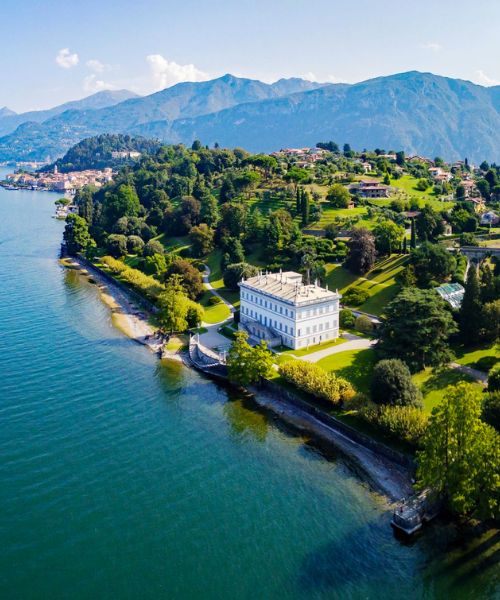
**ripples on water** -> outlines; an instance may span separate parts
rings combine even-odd
[[[498,531],[464,545],[451,546],[450,527],[435,527],[409,546],[394,540],[384,506],[351,472],[342,460],[325,460],[310,446],[293,436],[243,398],[230,396],[225,390],[176,364],[161,364],[144,349],[133,344],[112,327],[109,310],[98,300],[97,289],[75,273],[61,269],[55,257],[63,225],[51,219],[53,197],[36,193],[0,191],[0,509],[0,598],[215,598],[498,598]]]

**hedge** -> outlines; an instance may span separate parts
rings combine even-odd
[[[287,381],[291,383],[300,389],[314,396],[328,401],[335,404],[350,400],[355,394],[354,390],[351,384],[346,380],[326,371],[317,365],[303,361],[296,360],[279,365],[279,374]]]
[[[120,276],[121,279],[142,294],[153,301],[157,299],[159,294],[166,288],[153,277],[144,274],[143,272],[128,266],[122,261],[116,259],[110,256],[105,256],[100,259],[102,264],[109,268],[112,273]]]

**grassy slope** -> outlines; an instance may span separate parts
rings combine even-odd
[[[408,256],[400,255],[392,255],[392,256],[376,263],[373,269],[364,276],[360,277],[353,274],[343,267],[339,265],[327,265],[327,282],[330,289],[338,289],[341,294],[345,292],[347,288],[352,287],[359,288],[367,291],[370,295],[369,299],[358,308],[363,311],[373,314],[378,315],[382,314],[385,306],[399,292],[399,287],[395,279],[396,275],[402,270],[408,260]]]
[[[473,383],[480,390],[484,389],[482,385],[476,382],[469,376],[454,369],[445,368],[436,370],[428,369],[414,375],[413,380],[421,390],[423,397],[424,405],[424,409],[427,413],[431,412],[433,408],[439,404],[443,397],[445,389],[448,385],[454,385],[460,382],[464,381]]]
[[[343,377],[350,381],[356,389],[364,393],[368,393],[370,384],[371,376],[376,360],[374,349],[364,349],[362,350],[350,350],[342,352],[329,356],[318,361],[318,365],[328,371],[333,371],[338,375]]]

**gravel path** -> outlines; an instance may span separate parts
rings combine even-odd
[[[361,350],[370,348],[375,345],[377,340],[358,337],[342,344],[314,352],[300,357],[300,360],[314,363],[326,357],[342,352],[353,350]]]

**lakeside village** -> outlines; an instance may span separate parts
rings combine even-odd
[[[279,414],[301,414],[310,427],[313,419],[334,436],[340,432],[391,465],[388,471],[416,479],[415,491],[426,497],[399,506],[393,524],[410,533],[441,508],[461,519],[479,519],[488,524],[500,519],[500,270],[500,166],[492,164],[471,165],[466,159],[454,163],[379,149],[360,152],[330,142],[318,143],[315,148],[290,149],[271,154],[251,154],[242,149],[207,148],[195,141],[190,149],[181,145],[158,148],[113,174],[112,181],[77,188],[73,199],[77,213],[67,215],[64,237],[65,253],[108,282],[131,292],[137,315],[149,314],[151,333],[139,340],[162,348],[165,356],[181,355],[206,373],[259,394],[262,388],[280,400]]]

